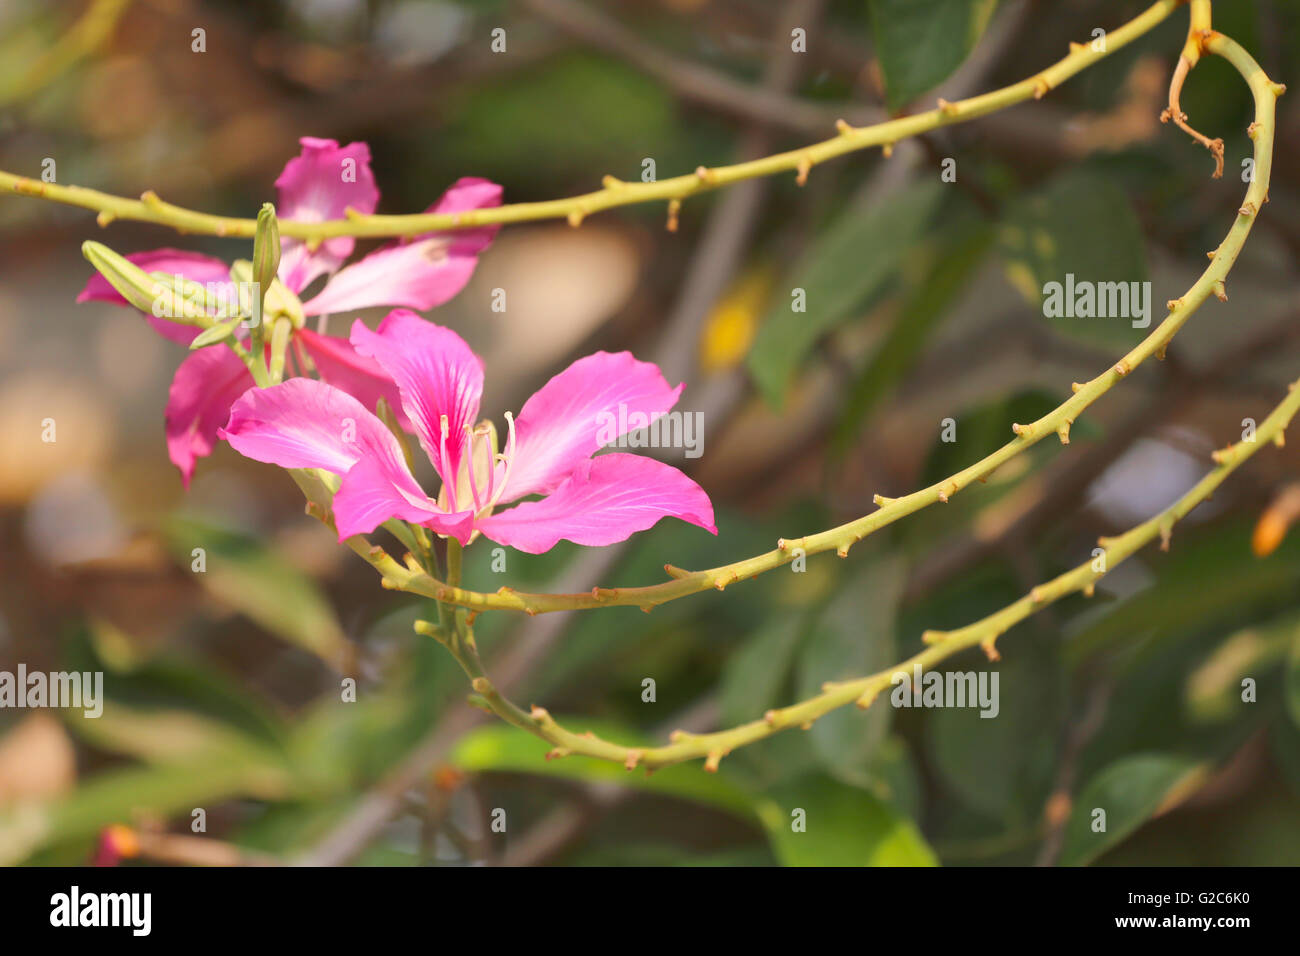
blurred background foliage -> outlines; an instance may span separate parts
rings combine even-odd
[[[236,258],[235,243],[120,222],[102,237],[85,211],[7,197],[0,219],[0,668],[104,670],[108,703],[98,721],[56,712],[0,711],[0,861],[86,863],[114,823],[138,834],[138,859],[464,864],[1277,864],[1300,860],[1300,535],[1285,533],[1296,512],[1296,444],[1259,455],[1175,532],[1170,552],[1143,551],[1082,597],[1048,608],[1003,638],[999,665],[972,651],[947,667],[1000,670],[1001,714],[854,707],[727,757],[716,775],[689,764],[646,775],[579,758],[545,761],[545,745],[505,725],[467,720],[466,686],[452,659],[410,625],[431,608],[390,591],[310,518],[288,477],[219,448],[185,494],[162,446],[162,407],[179,353],[130,312],[72,301],[90,272],[77,250],[92,235],[125,252],[171,244]],[[482,542],[467,554],[468,584],[573,590],[662,580],[662,564],[712,567],[870,511],[872,494],[901,495],[989,453],[1145,334],[1122,320],[1043,319],[1037,290],[1062,274],[1151,281],[1154,317],[1193,280],[1239,205],[1251,101],[1237,74],[1211,57],[1192,73],[1182,100],[1195,126],[1227,141],[1227,176],[1212,181],[1210,156],[1157,118],[1187,22],[1183,12],[1041,101],[815,169],[803,188],[788,176],[687,201],[671,233],[662,206],[624,207],[573,228],[551,223],[506,227],[463,294],[432,317],[461,331],[491,368],[485,409],[511,408],[577,354],[628,347],[689,384],[681,408],[705,413],[705,455],[681,460],[719,506],[719,537],[668,522],[623,547],[510,556],[501,575]],[[512,203],[586,192],[605,174],[636,180],[650,157],[661,177],[826,137],[841,114],[857,122],[1012,83],[1142,10],[1143,2],[657,0],[580,5],[573,0],[159,0],[89,4],[0,2],[0,167],[35,177],[52,157],[60,181],[250,216],[303,134],[370,142],[385,213],[421,210],[459,175],[494,177]],[[1300,97],[1282,98],[1271,201],[1228,282],[1229,304],[1207,303],[1168,350],[1092,408],[1065,448],[1045,441],[966,493],[879,532],[845,562],[824,556],[737,587],[661,606],[529,619],[493,612],[477,622],[488,663],[522,700],[627,741],[734,723],[916,652],[923,629],[965,625],[1090,555],[1096,538],[1148,517],[1191,485],[1248,418],[1261,419],[1296,374]],[[1300,85],[1300,2],[1217,2],[1214,24],[1250,49],[1276,81]],[[360,840],[361,853],[315,855],[363,798],[389,794],[389,823]],[[788,71],[790,22],[807,29],[807,53]],[[1088,827],[1095,806],[1108,808],[1107,833]],[[57,419],[57,443],[39,441],[44,418]],[[506,313],[488,307],[496,287],[509,290]],[[793,288],[807,291],[808,312],[790,311]],[[956,159],[957,182],[940,182],[943,159]],[[506,30],[506,52],[490,51],[492,29]]]

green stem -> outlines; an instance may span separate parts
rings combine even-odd
[[[1091,44],[1073,44],[1068,56],[1031,77],[1002,89],[951,103],[941,101],[936,109],[857,129],[842,122],[835,137],[791,151],[733,165],[698,169],[693,173],[649,183],[623,181],[606,176],[601,189],[578,196],[542,202],[520,203],[450,214],[378,215],[349,214],[346,218],[316,222],[280,220],[280,234],[312,242],[340,236],[367,237],[411,236],[427,232],[472,228],[490,224],[565,219],[576,226],[588,215],[615,207],[654,201],[675,202],[741,181],[784,172],[797,172],[801,181],[812,167],[846,154],[874,147],[889,147],[903,139],[970,120],[1046,94],[1069,79],[1154,28],[1187,0],[1161,0],[1106,36],[1105,50],[1094,50]],[[205,214],[168,203],[148,191],[137,201],[87,188],[46,183],[0,171],[0,189],[98,211],[101,227],[117,219],[152,222],[190,233],[247,238],[255,236],[257,220]]]
[[[785,708],[770,710],[760,719],[726,730],[705,734],[674,733],[665,747],[631,748],[565,729],[544,709],[536,706],[528,713],[496,692],[476,656],[462,662],[483,702],[502,718],[553,744],[552,758],[578,754],[621,763],[630,770],[643,765],[647,770],[691,759],[705,758],[705,769],[716,770],[721,759],[731,751],[792,727],[808,728],[822,715],[853,702],[866,709],[892,684],[911,680],[915,669],[926,670],[960,652],[980,645],[991,659],[997,659],[996,641],[1009,628],[1063,597],[1078,592],[1090,595],[1097,581],[1157,537],[1166,549],[1175,524],[1211,495],[1226,478],[1266,443],[1283,444],[1284,430],[1300,409],[1300,381],[1296,381],[1251,437],[1214,453],[1215,468],[1168,508],[1117,537],[1099,539],[1102,554],[1037,587],[1017,601],[972,624],[953,631],[923,633],[924,650],[893,667],[859,679],[825,683],[821,694]],[[1241,246],[1225,250],[1233,236],[1244,237],[1267,191],[1276,101],[1284,88],[1271,82],[1247,51],[1224,35],[1212,32],[1205,38],[1205,49],[1228,60],[1246,79],[1256,104],[1256,119],[1250,130],[1256,145],[1256,178],[1229,237],[1214,258],[1235,257]]]

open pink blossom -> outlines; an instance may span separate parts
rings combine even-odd
[[[542,554],[562,539],[596,547],[621,541],[671,515],[716,533],[712,505],[705,491],[678,469],[653,459],[626,453],[593,454],[613,438],[610,422],[654,421],[675,405],[683,387],[670,388],[655,364],[638,361],[629,353],[597,352],[576,361],[527,399],[516,421],[508,413],[505,446],[499,451],[491,422],[476,423],[483,383],[483,364],[458,335],[402,309],[391,311],[375,332],[354,321],[350,341],[358,353],[371,358],[396,382],[403,409],[443,485],[436,499],[427,495],[413,477],[396,436],[354,397],[325,383],[299,378],[268,388],[249,389],[232,407],[229,422],[218,434],[244,456],[288,468],[320,468],[342,478],[332,506],[340,540],[371,531],[392,517],[413,522],[466,543],[477,534],[525,552]],[[544,495],[500,512],[494,509],[532,495]]]
[[[304,241],[284,238],[278,278],[296,295],[323,274],[330,277],[321,291],[303,304],[304,315],[319,316],[377,306],[405,306],[426,311],[450,300],[465,286],[474,270],[478,254],[490,244],[497,227],[492,226],[456,232],[431,233],[387,245],[348,266],[342,266],[356,245],[352,237],[329,238],[312,251]],[[182,362],[172,382],[165,418],[169,455],[187,486],[198,458],[209,455],[233,399],[254,384],[250,375],[230,349],[212,348],[197,351]],[[288,162],[276,181],[278,217],[311,222],[342,218],[348,208],[364,214],[373,213],[379,198],[365,142],[340,147],[334,140],[303,137],[301,154]],[[299,329],[294,337],[298,358],[309,357],[323,380],[349,391],[372,410],[380,396],[397,410],[395,388],[374,362],[355,353],[347,339]],[[221,286],[227,301],[237,301],[228,263],[203,254],[165,248],[125,256],[144,271],[171,273],[207,286]],[[461,178],[427,212],[452,213],[501,204],[501,187],[482,178]],[[101,275],[94,274],[76,301],[104,301],[122,305],[129,304]],[[151,325],[168,339],[188,345],[201,331],[146,314]]]

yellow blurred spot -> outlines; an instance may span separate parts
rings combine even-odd
[[[747,354],[754,340],[761,312],[770,291],[774,277],[771,268],[761,267],[751,270],[739,278],[715,305],[707,321],[700,343],[700,362],[703,372],[725,371],[737,365]]]
[[[1036,305],[1040,302],[1041,296],[1039,287],[1036,278],[1028,266],[1020,262],[1007,262],[1005,266],[1005,274],[1010,284],[1018,290],[1030,304]]]

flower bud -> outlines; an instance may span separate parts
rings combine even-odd
[[[160,295],[168,291],[146,272],[99,242],[85,241],[82,247],[83,255],[110,284],[120,294],[133,306],[147,313],[165,317],[166,309],[161,316],[156,308]]]
[[[262,290],[269,290],[276,277],[281,253],[281,246],[277,220],[274,205],[268,202],[263,204],[258,216],[254,243],[253,264],[253,278]]]

